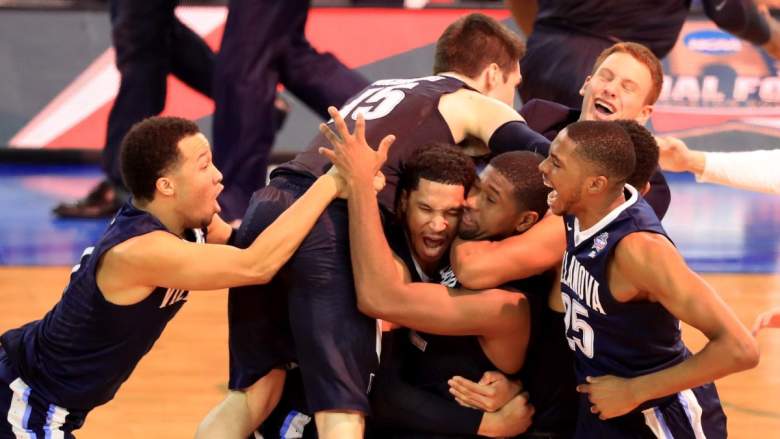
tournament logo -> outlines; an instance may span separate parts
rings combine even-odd
[[[700,149],[733,151],[736,143],[752,149],[780,138],[780,79],[776,63],[761,48],[745,42],[719,29],[711,21],[697,19],[686,22],[675,47],[663,61],[664,79],[661,93],[653,111],[652,128],[658,134],[679,137],[687,141],[694,141],[692,145]]]
[[[690,33],[684,36],[683,41],[685,46],[689,49],[698,52],[710,55],[726,55],[736,53],[742,51],[742,41],[728,33],[718,30],[703,30]]]
[[[588,254],[590,258],[595,258],[597,254],[605,248],[606,248],[608,241],[608,232],[603,232],[594,238],[594,242],[592,247],[592,251]]]

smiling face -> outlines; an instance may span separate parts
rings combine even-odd
[[[413,254],[418,263],[425,268],[435,266],[445,257],[456,234],[465,193],[462,185],[447,184],[435,182],[421,178],[416,189],[402,195],[400,207]]]
[[[592,76],[588,76],[580,91],[583,98],[581,120],[594,120],[611,121],[623,119],[631,119],[643,124],[647,121],[652,112],[652,105],[647,103],[648,97],[653,89],[653,83],[650,70],[647,66],[627,52],[615,52],[608,56],[599,66]]]
[[[585,182],[588,176],[582,161],[575,157],[576,144],[567,134],[567,130],[563,129],[556,137],[551,145],[548,157],[538,166],[542,173],[544,184],[553,189],[548,196],[548,205],[553,214],[558,215],[571,214],[578,206],[583,197]]]

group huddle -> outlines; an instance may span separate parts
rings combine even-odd
[[[645,127],[664,80],[660,62],[645,46],[619,42],[602,52],[580,90],[583,105],[579,110],[540,100],[526,102],[519,113],[512,108],[523,50],[522,41],[498,21],[473,13],[452,23],[438,39],[432,77],[377,80],[336,110],[305,151],[273,171],[269,184],[255,193],[238,229],[233,229],[218,217],[222,176],[212,163],[209,143],[193,122],[173,117],[154,117],[134,125],[122,143],[121,172],[132,195],[95,246],[86,249],[60,300],[43,319],[9,331],[0,337],[0,408],[0,438],[73,437],[91,409],[109,401],[193,290],[229,288],[229,393],[196,428],[198,438],[295,437],[429,438],[433,437],[624,438],[726,438],[726,421],[713,380],[757,365],[758,349],[754,339],[712,288],[688,268],[660,223],[670,203],[670,191],[658,166],[658,144]],[[710,341],[699,353],[690,353],[681,340],[680,320],[700,329]]]

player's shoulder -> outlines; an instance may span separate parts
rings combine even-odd
[[[663,257],[666,252],[674,249],[667,237],[661,234],[649,231],[636,231],[625,236],[618,242],[615,248],[614,255],[615,260],[619,263],[624,263],[629,265],[642,264],[659,257]]]

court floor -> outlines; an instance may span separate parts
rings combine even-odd
[[[226,295],[224,291],[194,292],[184,307],[112,402],[95,410],[77,436],[82,439],[113,437],[132,438],[191,438],[198,422],[224,395],[227,376],[227,338]],[[98,180],[99,172],[96,167],[25,166],[0,164],[0,230],[0,332],[40,317],[56,302],[79,255],[105,228],[107,221],[56,220],[50,213],[51,207],[61,199],[79,197]],[[780,223],[780,198],[694,183],[690,177],[670,175],[673,203],[664,225],[693,268],[701,273],[733,308],[741,320],[749,325],[761,310],[780,305],[780,278],[777,273]],[[780,331],[765,331],[758,336],[763,358],[758,368],[720,380],[718,386],[729,420],[729,431],[732,438],[780,438]],[[685,327],[685,339],[694,351],[704,344],[703,335]]]

